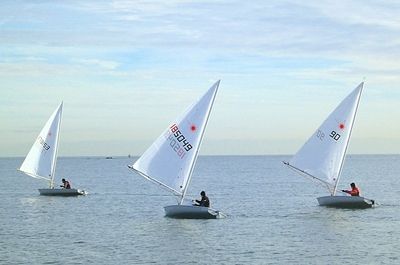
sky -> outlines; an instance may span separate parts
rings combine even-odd
[[[60,102],[64,101],[59,156],[140,156],[170,124],[175,118],[217,81],[221,82],[199,155],[265,155],[294,154],[342,100],[361,82],[365,82],[348,154],[400,154],[400,16],[400,1],[383,1],[327,0],[311,1],[280,0],[260,1],[245,0],[229,1],[180,0],[112,1],[99,0],[91,1],[21,1],[4,0],[0,12],[0,110],[1,120],[0,157],[25,157],[43,126]]]

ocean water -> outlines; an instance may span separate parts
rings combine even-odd
[[[282,160],[289,160],[291,156],[199,156],[186,198],[199,198],[200,190],[205,190],[210,198],[212,207],[228,215],[227,219],[213,220],[179,220],[165,217],[163,206],[175,203],[175,197],[167,191],[144,179],[125,166],[135,162],[138,157],[107,159],[100,157],[62,157],[58,159],[56,177],[58,183],[64,178],[68,179],[74,187],[87,190],[88,195],[77,197],[52,197],[40,196],[37,189],[46,186],[43,181],[31,178],[16,170],[24,158],[0,158],[0,264],[400,264],[400,212],[399,189],[400,155],[348,155],[344,166],[339,189],[349,189],[349,183],[354,182],[360,187],[364,196],[378,201],[381,205],[375,209],[353,210],[326,208],[318,205],[316,198],[328,194],[326,190],[301,177],[282,164]]]

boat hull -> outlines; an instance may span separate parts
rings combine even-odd
[[[86,195],[86,193],[84,190],[76,189],[56,189],[44,188],[42,189],[38,189],[40,193],[40,195],[51,196],[71,196]]]
[[[319,205],[328,207],[345,208],[356,208],[361,209],[368,208],[372,208],[377,206],[377,203],[373,200],[367,199],[363,197],[355,196],[323,196],[325,197],[321,197],[317,198]]]
[[[226,218],[226,215],[216,210],[207,207],[187,205],[170,205],[164,207],[166,216],[168,217],[182,219],[217,219]]]

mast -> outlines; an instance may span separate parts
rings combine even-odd
[[[57,130],[57,134],[56,147],[55,153],[53,161],[51,177],[50,184],[50,188],[53,188],[53,184],[54,182],[56,165],[58,154],[59,141],[60,137],[61,125],[62,112],[63,106],[63,100],[60,105],[60,111],[58,119],[59,119]]]
[[[199,150],[203,140],[204,136],[208,123],[209,118],[212,110],[218,88],[219,88],[220,80],[218,80],[214,86],[216,86],[215,90],[214,90],[210,106],[207,112],[207,116],[205,122],[204,127],[202,131],[199,143],[196,149],[196,151],[195,156],[190,168],[187,181],[181,196],[181,201],[180,199],[179,205],[181,205],[183,201],[191,179],[194,168],[195,165],[198,157]]]
[[[344,154],[340,165],[338,174],[337,179],[335,183],[334,188],[332,195],[335,195],[337,190],[337,184],[339,183],[339,179],[341,175],[342,170],[345,158],[347,153],[348,147],[353,129],[353,124],[354,126],[356,116],[358,109],[359,103],[361,96],[361,94],[363,89],[364,83],[363,81],[360,85],[361,85],[360,91],[358,93],[355,110],[353,116],[352,122],[350,128],[349,137],[348,135],[347,142],[345,148]]]

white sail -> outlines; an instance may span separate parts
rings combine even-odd
[[[344,160],[346,155],[347,149],[353,126],[364,82],[363,82],[353,90],[338,106],[328,117],[289,162],[287,165],[303,175],[322,181],[326,186],[332,195],[335,195]]]
[[[140,158],[136,162],[132,167],[144,177],[157,183],[165,187],[174,193],[181,196],[181,204],[185,195],[198,154],[199,149],[202,141],[209,117],[215,98],[220,81],[218,81],[201,97],[190,105],[176,120],[171,123],[168,127]]]
[[[43,179],[49,182],[50,189],[53,187],[53,183],[56,164],[58,146],[62,112],[63,102],[61,102],[59,106],[51,116],[37,138],[24,161],[21,166],[19,170],[32,177]]]

